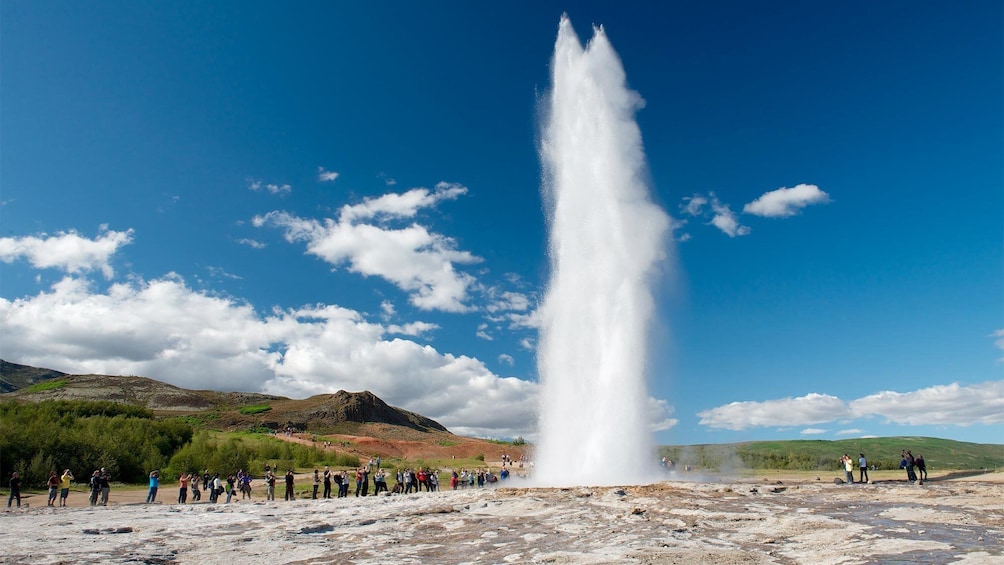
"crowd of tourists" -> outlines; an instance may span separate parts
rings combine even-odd
[[[915,457],[909,450],[902,450],[901,455],[901,460],[899,468],[905,470],[909,482],[920,482],[928,480],[927,467],[923,455],[919,454]],[[869,467],[867,459],[863,453],[859,454],[856,467],[859,474],[858,481],[854,481],[855,460],[846,453],[840,458],[840,465],[845,474],[844,483],[849,484],[870,482],[868,474]]]
[[[350,497],[350,490],[355,497],[375,496],[384,493],[407,494],[438,491],[441,472],[427,468],[387,470],[380,467],[380,458],[376,457],[366,465],[353,470],[332,470],[327,466],[313,471],[310,499]],[[207,469],[203,473],[183,472],[178,479],[177,504],[201,501],[204,492],[210,503],[229,503],[237,499],[251,501],[253,489],[256,482],[251,473],[241,469],[224,477]],[[266,501],[276,501],[276,485],[284,486],[283,500],[289,501],[296,500],[295,485],[296,478],[292,468],[283,472],[267,464],[260,482],[264,488]],[[488,469],[450,471],[450,486],[454,489],[490,486],[509,477],[510,470],[504,466],[497,476]],[[88,483],[88,499],[90,506],[108,506],[112,475],[104,468],[93,471]],[[49,493],[48,506],[65,506],[74,477],[69,468],[59,477],[53,470],[47,482]],[[16,503],[21,508],[21,477],[14,471],[9,482],[10,492],[8,507]],[[155,503],[160,489],[160,470],[152,470],[149,475],[149,487],[145,503]]]

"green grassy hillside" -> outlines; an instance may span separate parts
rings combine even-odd
[[[875,465],[880,469],[899,469],[901,450],[910,450],[915,456],[923,454],[929,469],[991,469],[1004,467],[1004,445],[971,443],[937,438],[917,437],[887,437],[829,441],[825,440],[796,440],[747,442],[743,443],[682,446],[662,446],[660,453],[678,464],[719,471],[731,471],[745,469],[824,470],[837,468],[839,458],[846,452],[856,460],[859,453],[864,453],[870,465]]]

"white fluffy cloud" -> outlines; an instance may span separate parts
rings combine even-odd
[[[817,185],[803,184],[790,188],[783,187],[766,193],[755,200],[745,205],[743,209],[743,213],[766,217],[785,217],[797,214],[799,210],[809,205],[814,204],[826,203],[830,201],[829,195],[819,189]]]
[[[673,427],[678,423],[677,419],[671,417],[674,412],[674,408],[665,400],[649,397],[648,401],[649,407],[649,413],[650,431],[655,432],[667,430]]]
[[[791,188],[781,188],[765,193],[743,207],[743,213],[753,215],[767,217],[784,217],[797,214],[801,209],[809,205],[830,202],[830,196],[815,185],[801,184]],[[706,195],[698,194],[683,198],[679,207],[682,215],[707,219],[707,224],[717,228],[730,237],[744,236],[749,234],[751,229],[740,222],[739,217],[728,204],[722,203],[712,191]],[[673,230],[682,230],[687,220],[674,221]],[[691,237],[689,233],[682,233],[675,238],[680,241],[688,241]]]
[[[60,232],[54,235],[43,234],[18,238],[5,237],[0,239],[0,261],[8,263],[24,258],[36,268],[56,268],[72,274],[100,270],[106,278],[110,278],[115,274],[110,262],[112,256],[123,246],[131,243],[133,239],[133,230],[119,231],[107,230],[107,226],[102,226],[100,235],[95,239],[89,239],[80,235],[74,231]]]
[[[821,435],[827,433],[828,429],[816,428],[806,428],[800,431],[800,435],[806,436],[811,435]]]
[[[884,391],[848,402],[829,395],[812,393],[802,397],[762,401],[735,402],[698,413],[701,424],[713,428],[739,431],[754,427],[783,427],[802,426],[878,416],[891,423],[910,425],[949,425],[966,426],[978,424],[990,425],[1004,423],[1004,381],[992,381],[963,387],[957,383],[930,387],[907,393]],[[841,431],[841,434],[861,433],[859,429]]]
[[[242,301],[193,290],[179,276],[171,274],[161,279],[114,284],[106,292],[97,292],[82,278],[67,277],[40,294],[11,300],[0,298],[0,322],[4,329],[0,357],[21,363],[69,372],[147,376],[186,388],[255,391],[300,398],[320,393],[369,390],[392,405],[411,410],[437,420],[456,433],[479,436],[533,438],[538,389],[537,383],[495,375],[477,358],[440,352],[431,346],[392,336],[432,330],[435,325],[418,322],[402,326],[387,326],[367,320],[364,314],[334,305],[318,305],[261,313]],[[648,399],[652,430],[664,430],[676,424],[671,408],[664,400]]]
[[[844,418],[850,414],[845,402],[836,397],[823,394],[811,393],[803,397],[778,399],[759,402],[748,401],[744,402],[735,402],[698,413],[701,424],[714,428],[734,430],[742,430],[752,427],[780,426],[784,427],[817,424]]]
[[[750,234],[750,228],[740,224],[736,215],[727,205],[721,204],[716,198],[712,204],[714,215],[709,222],[730,237],[744,236]]]
[[[1004,380],[965,386],[955,383],[930,387],[907,393],[884,391],[855,400],[850,403],[850,410],[858,417],[879,416],[890,422],[911,425],[948,425],[999,424],[1004,423]]]
[[[411,219],[422,209],[434,206],[443,200],[454,200],[468,190],[463,186],[440,182],[434,190],[416,188],[401,194],[389,194],[365,200],[360,204],[342,207],[338,219],[317,220],[301,218],[283,211],[275,211],[253,218],[253,225],[259,227],[267,225],[283,229],[288,242],[306,242],[307,252],[335,266],[346,264],[349,271],[368,276],[380,276],[408,293],[412,304],[420,309],[465,312],[471,308],[467,303],[469,290],[475,280],[473,276],[457,270],[456,265],[479,263],[481,259],[468,252],[457,249],[453,239],[434,232],[415,222],[401,228],[388,225],[396,220]]]
[[[363,314],[333,305],[319,305],[261,314],[248,304],[192,290],[175,274],[160,279],[111,285],[106,293],[94,292],[85,280],[68,277],[36,296],[7,300],[0,297],[0,319],[4,328],[0,356],[17,362],[71,372],[140,375],[191,388],[258,391],[295,397],[340,390],[369,390],[390,404],[412,410],[439,421],[455,432],[499,437],[528,436],[536,404],[536,383],[494,375],[477,359],[440,352],[430,346],[387,336],[394,330],[405,333],[430,330],[434,326],[418,324],[388,327],[366,320]]]
[[[707,195],[695,194],[690,197],[685,197],[680,207],[682,213],[690,216],[708,219],[707,224],[717,228],[730,237],[744,236],[750,234],[750,228],[741,224],[736,214],[728,205],[721,202],[713,192]],[[672,226],[674,230],[682,229],[686,221],[674,221]],[[684,233],[676,238],[682,241],[689,240],[691,235]]]

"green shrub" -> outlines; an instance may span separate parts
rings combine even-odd
[[[31,488],[43,486],[50,472],[70,468],[80,480],[85,480],[95,468],[106,467],[115,481],[142,482],[152,469],[163,467],[172,454],[192,439],[192,427],[178,420],[153,420],[151,411],[145,408],[105,401],[47,401],[23,404],[11,401],[0,403],[0,469],[5,475],[14,470],[21,472],[25,486]]]
[[[271,410],[271,405],[252,405],[250,406],[246,406],[239,409],[239,412],[244,415],[253,415],[263,413]]]

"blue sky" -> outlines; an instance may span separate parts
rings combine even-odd
[[[460,434],[534,437],[537,313],[548,273],[537,142],[539,101],[549,88],[549,65],[560,15],[566,11],[583,41],[601,23],[622,59],[629,83],[647,102],[637,115],[650,168],[653,198],[675,220],[648,376],[659,443],[710,443],[759,439],[923,435],[1004,444],[1004,44],[1000,3],[763,3],[525,2],[509,3],[240,3],[62,2],[0,2],[0,356],[9,361],[80,373],[139,374],[194,388],[257,390],[297,397],[339,390],[371,390],[389,402],[435,418]]]

